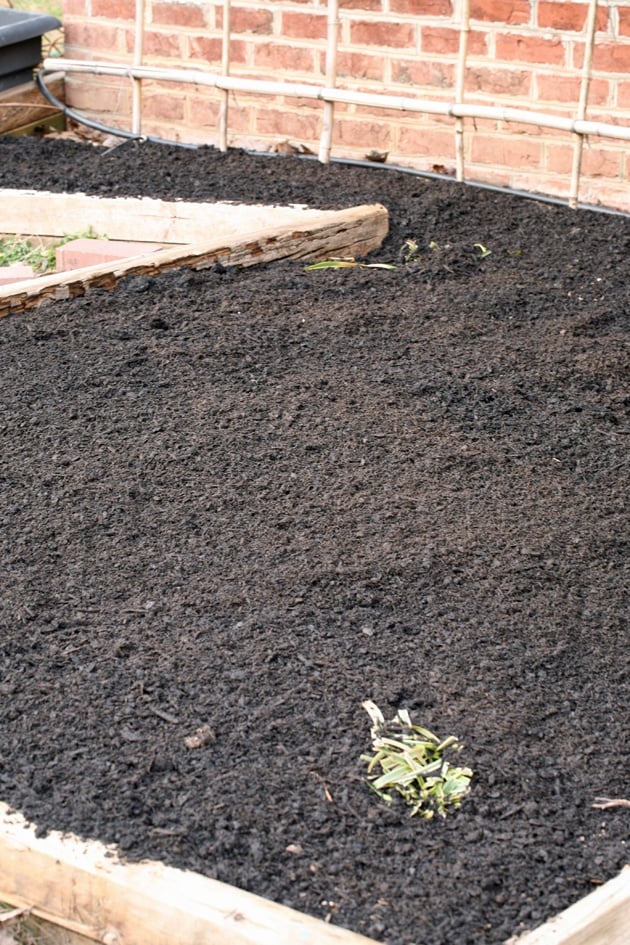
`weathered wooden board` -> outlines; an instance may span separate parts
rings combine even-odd
[[[251,232],[284,225],[300,226],[305,223],[315,227],[334,221],[337,211],[325,211],[299,206],[246,205],[226,202],[200,203],[142,198],[109,198],[67,193],[58,193],[3,189],[0,193],[0,228],[1,232],[24,235],[61,236],[91,231],[112,239],[181,244],[199,243],[217,237],[231,241],[244,232]]]
[[[16,905],[32,907],[33,914],[105,945],[374,945],[372,940],[200,875],[176,870],[158,863],[122,864],[110,850],[95,842],[84,843],[76,838],[50,834],[44,838],[36,837],[34,829],[0,803],[0,900]]]
[[[44,97],[34,82],[28,82],[0,92],[0,134],[6,134],[18,129],[41,122],[48,122],[53,116],[61,114]],[[61,72],[50,76],[47,80],[47,86],[56,99],[63,100],[64,96],[64,76]]]
[[[59,299],[80,296],[90,286],[111,288],[124,277],[136,274],[154,274],[164,269],[185,266],[197,269],[208,268],[216,262],[244,267],[279,260],[298,259],[314,261],[331,256],[361,256],[380,246],[388,230],[388,215],[385,208],[378,204],[337,211],[309,211],[307,216],[296,216],[293,221],[276,224],[268,220],[263,228],[243,231],[232,239],[228,239],[212,225],[213,234],[203,242],[178,246],[121,261],[93,266],[16,283],[0,288],[0,317],[37,305],[47,299]]]
[[[302,914],[214,880],[151,862],[123,864],[114,852],[99,843],[53,833],[38,838],[33,826],[0,802],[0,901],[31,909],[31,914],[60,930],[56,945],[77,945],[73,936],[79,935],[103,945],[376,945],[371,939]],[[630,940],[630,867],[626,867],[619,875],[536,930],[510,940],[509,945],[627,945]]]

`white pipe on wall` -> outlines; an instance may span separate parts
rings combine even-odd
[[[544,113],[506,107],[444,102],[374,93],[367,93],[288,82],[275,82],[218,75],[198,70],[168,69],[159,67],[118,65],[107,62],[49,58],[43,62],[44,71],[83,73],[101,75],[126,76],[131,78],[196,84],[219,89],[246,93],[290,96],[369,107],[375,107],[452,117],[485,118],[492,120],[523,123],[583,135],[592,135],[630,141],[630,127],[549,115]]]

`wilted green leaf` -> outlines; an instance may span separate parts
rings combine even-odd
[[[397,793],[411,808],[411,814],[431,819],[436,811],[445,817],[449,807],[458,808],[470,788],[473,770],[463,767],[452,767],[444,756],[445,751],[458,751],[461,747],[454,735],[442,740],[428,730],[413,724],[408,711],[402,708],[392,721],[386,723],[383,714],[375,703],[369,701],[362,703],[372,722],[371,732],[373,755],[363,754],[360,759],[368,764],[367,783],[388,805],[393,799],[392,792]]]

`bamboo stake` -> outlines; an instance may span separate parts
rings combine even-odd
[[[491,120],[524,123],[557,130],[630,141],[630,125],[626,126],[566,118],[523,109],[460,103],[450,104],[438,101],[374,93],[365,93],[342,89],[327,89],[307,84],[268,81],[217,75],[199,70],[175,69],[142,66],[132,67],[104,62],[74,60],[59,58],[44,60],[44,72],[60,71],[125,76],[195,84],[216,88],[247,93],[291,96],[340,103],[454,117],[487,118]]]
[[[142,66],[144,39],[145,5],[145,0],[136,0],[135,29],[133,62],[134,68]],[[142,91],[142,81],[141,77],[134,74],[132,77],[132,130],[134,134],[141,134]]]
[[[596,25],[598,0],[590,0],[587,19],[584,58],[576,120],[581,122],[585,120],[592,69],[592,64]],[[569,207],[576,208],[578,200],[579,184],[584,141],[584,134],[576,131],[573,158],[569,199]]]
[[[469,0],[461,0],[461,20],[455,94],[456,102],[463,104],[464,95],[467,50],[468,52],[468,41],[470,30],[470,5]],[[459,115],[456,119],[456,178],[459,182],[464,181],[465,173],[464,139],[464,119]]]
[[[339,15],[338,0],[328,0],[327,42],[325,79],[326,85],[329,89],[336,85],[337,71],[337,51],[339,22]],[[334,102],[325,99],[324,106],[323,121],[319,152],[319,161],[325,164],[329,163],[331,150],[334,121]]]
[[[230,44],[231,22],[231,0],[224,0],[223,5],[223,22],[222,45],[221,74],[228,77],[230,68]],[[219,150],[223,152],[227,152],[228,118],[229,94],[229,89],[222,89],[221,94],[220,109],[218,129],[218,142]]]

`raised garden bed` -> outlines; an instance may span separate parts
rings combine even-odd
[[[324,211],[311,208],[258,205],[244,206],[233,203],[197,204],[133,198],[103,198],[81,194],[59,194],[30,190],[0,189],[0,202],[3,208],[2,227],[6,233],[48,238],[63,237],[72,230],[107,234],[120,252],[108,254],[106,244],[102,248],[102,261],[44,274],[35,279],[29,277],[0,288],[0,316],[35,306],[49,299],[68,298],[83,294],[88,287],[112,287],[121,279],[131,275],[151,274],[185,265],[197,269],[209,268],[216,263],[246,267],[280,259],[304,259],[314,262],[334,253],[351,254],[368,252],[380,246],[387,231],[387,211],[381,205],[352,207],[336,211]],[[90,258],[89,240],[81,248],[75,243],[77,260]]]
[[[131,860],[147,857],[204,874],[392,945],[467,943],[491,945],[541,923],[617,875],[627,858],[628,809],[595,807],[598,797],[627,798],[627,548],[625,511],[630,223],[624,218],[584,213],[387,172],[212,152],[126,146],[107,155],[67,143],[0,140],[0,185],[167,199],[303,203],[321,206],[381,203],[389,210],[390,237],[372,259],[398,268],[306,271],[303,263],[134,276],[113,288],[14,315],[0,322],[0,447],[3,455],[0,622],[0,797],[38,825],[114,843]],[[369,744],[366,697],[392,712],[403,705],[432,729],[458,735],[477,778],[459,814],[425,823],[384,807],[365,785],[359,757]],[[185,741],[202,724],[215,736],[193,751]],[[415,261],[403,264],[400,251],[411,238],[420,246]]]

